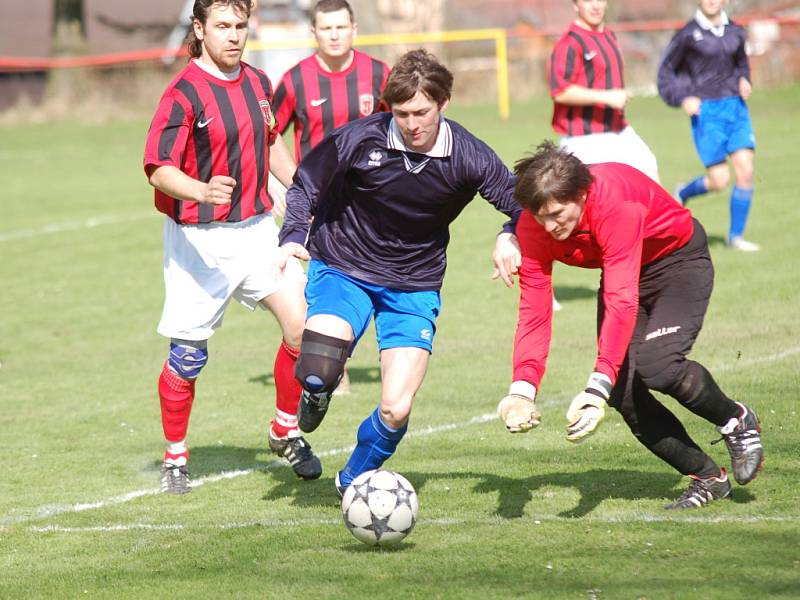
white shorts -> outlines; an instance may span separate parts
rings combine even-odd
[[[604,162],[617,162],[629,165],[641,171],[657,182],[659,181],[656,157],[631,126],[627,126],[623,131],[617,133],[613,132],[599,133],[577,136],[566,136],[561,138],[560,147],[572,153],[584,163],[589,164]]]
[[[271,214],[262,214],[238,223],[217,223],[194,225],[180,225],[167,217],[164,227],[164,275],[166,295],[158,333],[166,337],[196,341],[207,340],[222,323],[224,312],[230,300],[234,298],[252,311],[262,299],[280,290],[290,283],[306,281],[306,277],[299,261],[291,257],[283,274],[277,269],[277,260],[279,255],[278,229]]]

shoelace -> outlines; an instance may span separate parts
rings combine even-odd
[[[708,502],[713,496],[703,480],[693,479],[689,487],[681,496],[678,500],[678,502],[696,497],[704,504]]]
[[[182,480],[188,479],[189,474],[187,466],[183,465],[182,466],[174,465],[167,463],[166,467],[170,470],[170,475],[174,478],[178,478]]]
[[[711,441],[710,443],[714,445],[724,440],[728,446],[733,450],[737,452],[744,452],[753,441],[757,441],[758,437],[758,431],[755,429],[746,429],[741,431],[734,431],[729,434],[724,434],[719,438]]]
[[[313,455],[310,446],[301,438],[296,438],[288,442],[297,458],[297,462],[304,462],[310,459]]]

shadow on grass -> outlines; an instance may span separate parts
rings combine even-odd
[[[719,235],[711,235],[707,235],[709,247],[726,246],[726,237]]]
[[[597,290],[591,287],[577,286],[564,286],[554,285],[554,297],[561,303],[567,302],[575,300],[590,299],[596,298],[597,294]]]
[[[374,383],[380,381],[380,370],[378,366],[370,367],[353,367],[348,364],[347,369],[351,383],[361,384],[366,383]],[[249,378],[248,382],[255,383],[259,383],[264,386],[274,386],[274,378],[272,373],[267,373]]]
[[[493,474],[466,472],[445,473],[403,472],[420,494],[424,493],[424,488],[428,481],[462,479],[479,480],[472,490],[480,494],[499,494],[496,515],[506,519],[521,518],[537,490],[550,487],[558,487],[578,490],[580,497],[578,505],[557,514],[563,518],[580,518],[590,513],[606,499],[639,500],[663,500],[664,504],[680,496],[688,480],[674,473],[657,473],[615,469],[594,469],[580,473],[546,473],[525,478],[505,477]],[[266,501],[275,500],[289,496],[294,498],[294,504],[303,507],[329,506],[340,502],[331,477],[327,477],[311,482],[299,481],[288,468],[272,471],[272,475],[279,483],[262,498]],[[731,500],[737,504],[748,503],[753,500],[752,494],[740,487],[736,487]]]

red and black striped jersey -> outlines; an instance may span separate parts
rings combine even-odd
[[[293,123],[295,155],[298,162],[314,147],[336,128],[351,121],[384,110],[380,100],[390,69],[385,63],[355,49],[352,63],[346,70],[339,72],[328,72],[321,67],[315,54],[301,61],[284,74],[276,90],[273,104],[278,128],[281,134]]]
[[[267,190],[269,166],[269,147],[277,137],[271,105],[272,88],[268,77],[261,71],[243,62],[237,79],[229,81],[217,78],[191,62],[178,74],[163,94],[147,135],[144,157],[145,172],[154,166],[175,166],[192,178],[205,182],[217,175],[228,175],[237,181],[229,205],[213,205],[175,199],[158,190],[154,191],[156,208],[181,224],[240,221],[272,209],[272,203]]]
[[[569,86],[574,85],[595,89],[624,89],[623,70],[623,59],[614,34],[607,27],[601,32],[587,30],[573,23],[556,44],[551,54],[547,69],[551,97],[555,97]],[[608,132],[619,132],[627,126],[623,111],[601,104],[586,106],[572,106],[554,102],[552,125],[557,134],[569,136]]]

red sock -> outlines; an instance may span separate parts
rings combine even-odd
[[[195,392],[195,381],[183,379],[171,371],[165,361],[158,383],[158,388],[161,406],[162,422],[165,439],[169,442],[178,442],[185,439]]]
[[[300,349],[291,347],[283,340],[279,348],[274,365],[274,377],[276,388],[276,415],[271,425],[273,436],[278,437],[284,437],[291,431],[297,429],[297,411],[302,388],[294,373],[296,363],[300,353]]]

